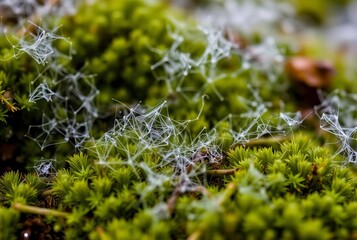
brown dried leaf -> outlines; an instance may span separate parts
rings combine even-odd
[[[325,60],[315,60],[305,57],[292,57],[286,61],[285,68],[288,75],[292,81],[298,83],[302,83],[309,87],[314,88],[327,88],[330,86],[334,72],[334,67],[329,61]]]
[[[298,104],[302,107],[306,107],[309,108],[320,103],[317,91],[319,89],[328,89],[331,85],[334,73],[334,69],[333,64],[326,60],[314,60],[307,57],[298,56],[288,59],[285,63],[285,70],[293,86],[293,92],[297,99]]]

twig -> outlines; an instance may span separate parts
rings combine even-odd
[[[233,168],[235,169],[223,169],[207,170],[206,173],[208,175],[233,175],[236,171],[240,170],[237,168]]]
[[[69,216],[70,214],[71,213],[63,212],[59,211],[45,208],[36,207],[23,204],[19,203],[14,203],[13,206],[13,208],[22,212],[35,214],[44,215],[50,215],[56,217],[63,217],[65,218]]]
[[[232,146],[232,148],[242,145],[245,146],[252,146],[267,145],[269,146],[278,143],[291,140],[289,136],[273,136],[271,137],[264,137],[250,140],[247,142],[237,143]]]
[[[177,186],[176,188],[173,192],[169,199],[168,200],[167,205],[169,213],[172,214],[175,208],[177,200],[181,193],[178,189]]]

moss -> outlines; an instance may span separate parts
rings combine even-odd
[[[0,186],[0,239],[17,239],[29,234],[31,238],[42,238],[50,232],[54,239],[318,239],[354,239],[356,235],[357,190],[354,129],[356,114],[353,107],[355,102],[354,86],[346,75],[339,74],[331,87],[347,91],[333,92],[319,106],[315,106],[315,115],[300,107],[300,100],[293,96],[294,86],[282,68],[282,51],[292,56],[299,54],[289,44],[278,39],[276,43],[260,32],[253,31],[252,36],[234,36],[243,38],[244,44],[237,47],[226,30],[222,32],[202,27],[190,16],[166,4],[141,1],[121,1],[109,0],[104,4],[97,0],[89,5],[83,4],[74,15],[63,16],[60,22],[64,27],[50,31],[30,22],[18,33],[16,27],[0,37],[1,54],[0,69],[0,160],[5,166],[1,169]],[[329,16],[321,11],[321,1],[308,4],[293,1],[298,13],[308,12],[322,26]],[[306,46],[306,52],[315,57],[324,51],[319,39]],[[48,34],[47,42],[33,49],[31,44],[40,42],[41,30]],[[336,55],[337,69],[344,69],[346,63]],[[55,54],[42,56],[36,53],[45,54],[49,48]],[[332,2],[322,6],[328,8],[335,6]],[[280,31],[272,28],[272,34]]]
[[[20,213],[15,210],[4,207],[0,207],[0,218],[1,226],[0,228],[2,233],[1,235],[1,239],[17,239],[16,234],[19,225]]]

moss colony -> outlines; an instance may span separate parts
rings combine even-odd
[[[174,1],[169,4],[152,1],[22,1],[6,0],[0,2],[1,27],[0,46],[0,239],[308,239],[357,239],[357,112],[356,56],[356,32],[343,33],[349,26],[356,27],[357,21],[351,10],[357,7],[353,1],[215,1]],[[180,4],[189,9],[174,8],[174,4]],[[344,25],[339,24],[339,18],[345,19]]]

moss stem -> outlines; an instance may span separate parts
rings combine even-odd
[[[52,189],[47,189],[49,190],[45,190],[44,193],[43,191],[41,195],[45,197],[50,195],[54,193],[54,190]]]

